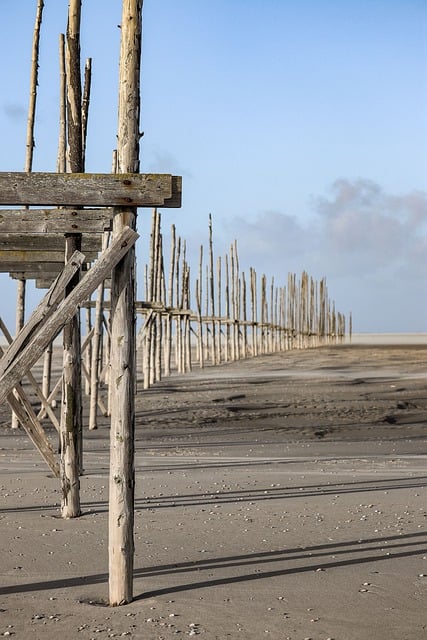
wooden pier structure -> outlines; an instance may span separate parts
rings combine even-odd
[[[82,87],[79,38],[82,0],[69,0],[67,33],[60,37],[61,89],[59,154],[56,173],[32,172],[39,39],[44,3],[38,0],[34,33],[25,172],[0,172],[0,272],[7,273],[17,281],[17,307],[15,337],[0,317],[0,329],[9,346],[0,352],[0,402],[8,402],[13,412],[12,427],[22,426],[54,475],[60,479],[62,517],[71,518],[80,516],[80,476],[84,468],[84,428],[97,429],[97,415],[111,415],[109,515],[109,602],[113,607],[133,600],[133,568],[135,387],[139,365],[146,388],[174,372],[186,373],[196,366],[218,365],[244,358],[297,348],[307,348],[344,340],[347,322],[329,298],[325,279],[317,283],[307,274],[289,274],[283,286],[259,276],[252,267],[247,275],[240,269],[237,242],[232,242],[228,255],[215,257],[212,217],[208,221],[209,236],[207,252],[201,245],[198,269],[193,273],[187,260],[187,245],[172,226],[169,260],[165,259],[160,208],[181,207],[181,176],[140,173],[140,79],[142,0],[122,0],[117,142],[111,174],[86,173],[84,163],[90,89],[90,64],[86,64]],[[135,249],[138,207],[152,210],[152,230],[146,268],[144,299],[137,302]],[[47,292],[25,323],[25,284],[30,279]],[[54,385],[51,379],[52,343],[62,331],[64,373]],[[32,406],[21,383],[26,377],[38,398],[38,407]],[[82,404],[86,393],[90,407],[88,426],[82,424]],[[36,380],[30,369],[43,358],[43,380]],[[86,332],[81,328],[80,307],[86,311]],[[60,452],[55,452],[51,432],[59,436]]]

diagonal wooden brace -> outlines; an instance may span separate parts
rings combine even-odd
[[[29,401],[21,385],[18,383],[15,388],[17,397],[11,392],[7,395],[6,399],[12,409],[19,420],[27,434],[45,461],[56,477],[59,477],[59,465],[52,446]],[[4,351],[0,345],[0,357]]]
[[[47,414],[56,430],[59,432],[59,423],[54,412],[53,412],[49,403],[47,399],[43,394],[37,381],[31,373],[30,371],[26,371],[26,376],[34,390],[41,403],[42,407],[42,412],[37,417],[38,420],[40,420],[42,415]],[[13,343],[13,339],[4,322],[0,316],[0,328],[9,344]],[[0,346],[0,356],[2,356],[4,352]]]
[[[100,256],[94,265],[80,281],[67,297],[62,300],[58,307],[43,323],[39,322],[28,338],[18,350],[14,349],[14,357],[12,361],[7,356],[15,344],[15,340],[0,363],[0,404],[8,395],[40,357],[49,344],[56,336],[63,327],[74,315],[78,306],[89,297],[101,282],[109,275],[112,270],[134,244],[139,236],[137,232],[126,226],[112,243]]]
[[[66,286],[83,263],[86,257],[80,252],[76,251],[52,284],[50,288],[13,341],[8,347],[0,363],[0,367],[3,371],[11,363],[22,348],[30,341],[33,334],[37,332],[40,326],[47,321],[47,320],[58,307],[64,296],[64,291]]]

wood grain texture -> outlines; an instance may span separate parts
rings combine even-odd
[[[38,359],[49,344],[65,324],[75,313],[76,307],[92,293],[116,264],[135,244],[138,234],[129,228],[125,228],[112,244],[100,257],[91,270],[87,273],[73,290],[59,305],[53,313],[46,318],[45,308],[37,308],[39,321],[32,331],[28,332],[27,323],[5,354],[0,363],[0,403],[4,400],[8,394]],[[49,294],[46,294],[45,300],[49,299]]]
[[[59,173],[24,173],[0,172],[0,205],[17,205],[100,206],[117,206],[150,207],[154,206],[181,207],[181,177],[168,174],[129,174]]]
[[[31,251],[58,252],[62,253],[62,261],[64,261],[65,244],[65,239],[63,234],[50,234],[52,233],[38,234],[6,233],[8,234],[0,234],[0,259],[4,253],[12,252]],[[83,253],[90,252],[99,252],[102,248],[102,234],[85,234],[82,238],[82,246],[81,250]]]
[[[10,233],[37,234],[53,233],[57,234],[72,233],[101,233],[112,228],[113,209],[108,207],[100,209],[58,209],[54,208],[42,209],[28,209],[24,210],[10,209],[0,210],[0,238],[3,234]]]

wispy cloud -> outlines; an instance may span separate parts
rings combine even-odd
[[[171,153],[165,150],[156,150],[151,152],[147,162],[147,170],[151,172],[162,173],[166,173],[176,175],[185,176],[189,178],[193,177],[190,171],[181,166],[178,159]]]
[[[18,103],[5,103],[2,108],[4,115],[10,120],[16,122],[21,122],[26,119],[27,115],[27,111],[25,107]]]
[[[418,191],[397,195],[387,193],[377,184],[369,180],[355,180],[339,179],[332,185],[328,196],[313,198],[311,220],[299,220],[296,216],[280,212],[263,212],[254,220],[247,221],[241,217],[236,217],[230,221],[228,229],[237,239],[244,262],[254,266],[268,274],[280,277],[285,272],[306,270],[317,278],[325,275],[334,288],[332,292],[339,306],[354,309],[353,301],[358,301],[355,311],[359,318],[365,317],[368,331],[370,323],[379,327],[381,313],[402,324],[407,317],[427,321],[427,309],[424,301],[427,276],[427,193]],[[369,307],[368,300],[377,300],[379,307],[377,311]],[[400,330],[412,330],[401,326]]]
[[[331,267],[337,266],[350,275],[364,274],[386,269],[390,273],[396,274],[404,267],[406,272],[412,272],[413,276],[420,277],[422,273],[426,274],[427,260],[422,255],[427,239],[427,193],[417,192],[396,196],[385,193],[377,184],[367,180],[352,181],[340,179],[332,186],[330,198],[319,198],[313,203],[315,212],[319,218],[320,230],[323,237],[324,256],[325,264]]]

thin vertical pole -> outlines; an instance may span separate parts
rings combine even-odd
[[[209,286],[210,308],[211,321],[212,341],[212,357],[211,359],[213,364],[217,364],[217,355],[216,332],[215,312],[214,277],[214,272],[213,267],[214,263],[213,246],[212,219],[211,213],[209,216]]]
[[[17,295],[16,318],[16,336],[22,328],[24,324],[25,312],[25,303],[26,281],[24,277],[17,280]],[[19,421],[15,413],[12,411],[12,417],[11,426],[13,430],[19,428]],[[18,399],[18,397],[15,391],[15,395]]]
[[[198,278],[196,282],[196,302],[198,317],[198,352],[199,364],[200,368],[204,368],[203,338],[202,306],[202,290],[203,268],[203,245],[200,246],[199,263],[199,273]]]
[[[168,297],[167,302],[169,309],[166,316],[166,329],[165,344],[164,367],[165,375],[168,376],[171,374],[171,361],[172,339],[172,319],[173,297],[174,270],[175,264],[176,236],[175,227],[176,226],[172,225],[171,234],[171,238],[170,261],[169,266],[168,289]]]

